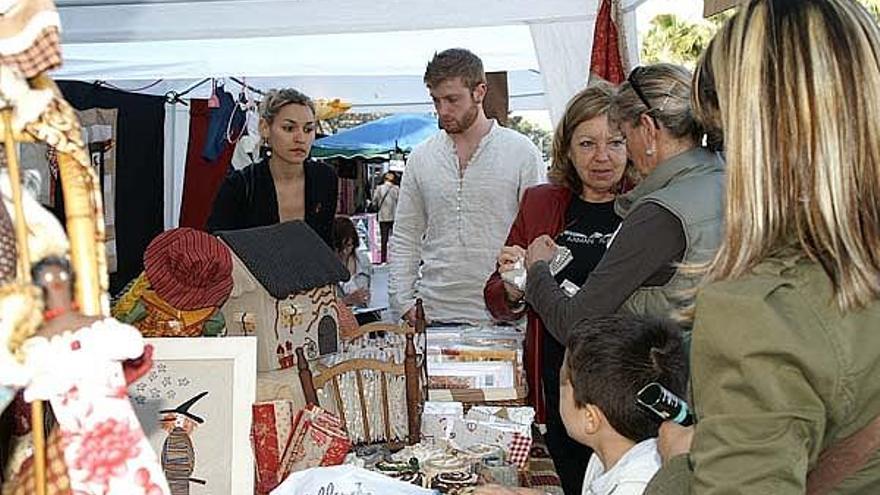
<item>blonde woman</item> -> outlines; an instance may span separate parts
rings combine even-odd
[[[878,433],[862,430],[880,415],[880,112],[880,33],[874,20],[853,0],[754,0],[742,7],[713,40],[698,69],[694,95],[699,113],[722,128],[728,162],[726,221],[721,248],[707,269],[706,284],[696,297],[692,352],[692,388],[698,423],[693,430],[663,425],[660,450],[669,459],[648,493],[735,493],[776,494],[813,493],[880,494],[880,453],[876,450]],[[823,459],[850,436],[864,442],[839,463]]]
[[[260,136],[272,152],[267,158],[231,173],[226,177],[214,201],[207,225],[208,231],[234,230],[269,225],[295,220],[303,220],[322,238],[329,247],[333,247],[333,225],[337,204],[337,176],[333,167],[309,159],[311,147],[314,141],[317,123],[314,103],[309,97],[293,88],[268,91],[260,105]]]

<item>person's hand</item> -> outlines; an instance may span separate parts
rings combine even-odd
[[[152,358],[154,347],[149,344],[145,344],[142,356],[138,358],[124,361],[122,364],[126,385],[130,385],[146,374],[151,369],[153,362]]]
[[[497,485],[487,485],[478,487],[474,492],[474,495],[545,495],[543,491],[526,488],[514,488]]]
[[[364,306],[369,302],[370,298],[370,293],[369,289],[364,288],[360,288],[345,296],[343,300],[346,305],[359,306]]]
[[[690,452],[692,442],[694,434],[694,426],[683,427],[671,421],[666,421],[661,424],[659,432],[657,443],[659,453],[664,464],[670,459],[679,455]]]
[[[525,260],[526,254],[526,250],[519,246],[504,246],[497,259],[498,269],[499,274],[513,270],[516,263],[521,260]],[[510,302],[515,302],[521,300],[523,296],[523,292],[515,286],[505,281],[504,286],[507,299]]]
[[[546,235],[542,235],[534,240],[530,245],[526,257],[526,268],[529,269],[536,263],[540,261],[550,262],[556,254],[558,247],[551,237]]]

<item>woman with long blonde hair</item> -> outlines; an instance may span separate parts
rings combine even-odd
[[[710,44],[695,74],[694,105],[704,125],[722,130],[728,165],[724,230],[721,247],[709,267],[695,303],[692,351],[692,391],[698,422],[693,431],[664,424],[659,445],[667,461],[648,493],[880,493],[880,456],[875,439],[880,437],[880,347],[880,32],[875,21],[854,0],[753,0],[739,9]],[[843,453],[845,462],[828,462],[830,453]]]

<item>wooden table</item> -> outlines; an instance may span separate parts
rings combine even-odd
[[[526,472],[521,474],[520,480],[520,484],[525,487],[529,487],[537,489],[549,494],[560,495],[564,494],[561,486],[561,482],[554,465],[545,442],[543,436],[538,429],[533,427],[533,442],[531,450],[528,468]]]

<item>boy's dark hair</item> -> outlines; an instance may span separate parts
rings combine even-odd
[[[636,395],[646,384],[658,382],[680,397],[685,398],[688,375],[687,360],[679,327],[671,321],[620,315],[584,319],[575,325],[569,338],[566,357],[561,376],[562,382],[571,381],[577,408],[592,404],[600,408],[613,428],[621,435],[636,442],[657,436],[660,420],[637,404]]]
[[[433,87],[446,80],[457,77],[461,77],[464,85],[470,90],[474,90],[478,84],[487,82],[481,59],[468,50],[459,48],[451,48],[435,54],[432,60],[428,63],[424,76],[424,82],[429,87]]]

